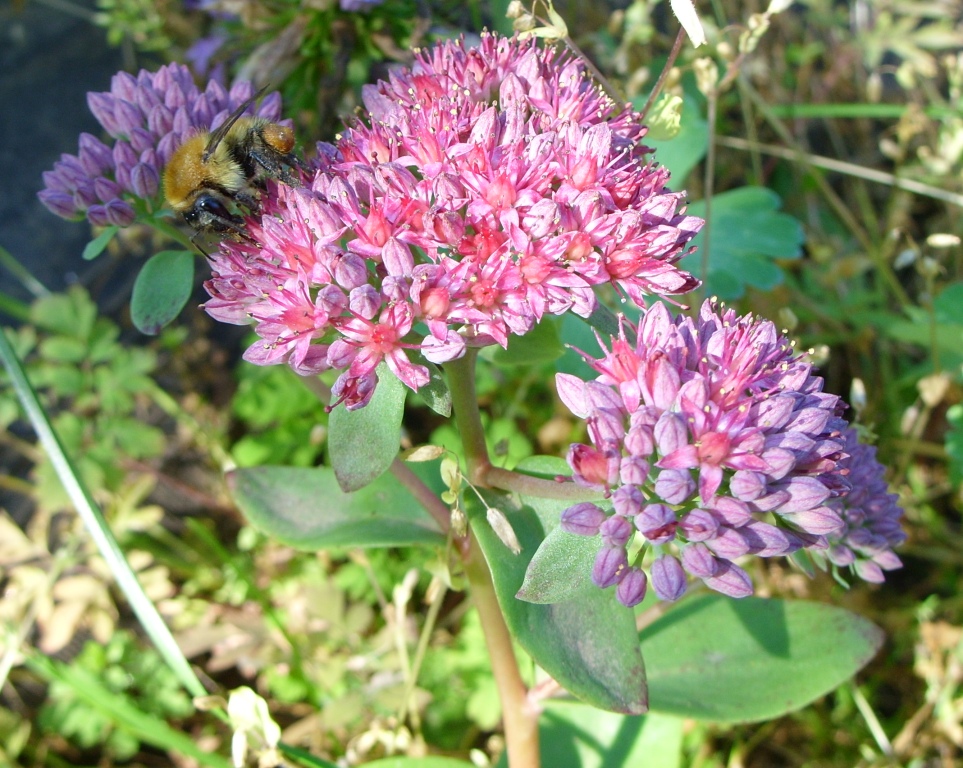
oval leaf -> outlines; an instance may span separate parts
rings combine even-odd
[[[247,519],[255,528],[289,545],[308,550],[337,546],[378,547],[420,544],[443,544],[445,539],[434,520],[393,476],[385,474],[355,493],[346,493],[341,490],[330,468],[262,467],[232,471],[227,477],[232,496]],[[437,466],[420,465],[414,470],[430,481],[438,477]]]
[[[406,393],[404,385],[382,362],[377,369],[378,382],[370,402],[363,407],[349,412],[342,404],[335,407],[330,414],[328,443],[330,460],[341,489],[346,492],[356,491],[382,475],[399,453],[401,423]]]
[[[466,511],[491,571],[498,600],[512,635],[543,669],[575,696],[598,708],[630,714],[644,713],[647,707],[645,673],[636,632],[634,612],[616,603],[613,590],[588,589],[573,599],[548,605],[523,602],[515,596],[522,585],[529,562],[546,534],[536,510],[521,504],[510,495],[489,491],[484,494],[488,504],[501,510],[506,516],[521,546],[521,554],[513,554],[487,523],[485,507],[473,496],[466,497]],[[563,509],[565,502],[555,502]]]
[[[587,537],[568,534],[559,527],[560,517],[563,510],[572,504],[573,500],[563,501],[537,497],[523,496],[523,501],[534,510],[547,534],[539,546],[527,568],[524,580],[517,597],[528,602],[548,604],[574,598],[580,591],[596,589],[589,578],[600,543],[598,537]],[[571,476],[571,468],[563,458],[551,456],[536,455],[524,459],[515,470],[544,479],[554,479]],[[588,493],[601,501],[603,494]]]
[[[582,536],[570,534],[558,527],[551,531],[545,538],[534,555],[526,571],[523,583],[517,594],[518,598],[531,603],[550,604],[574,598],[584,589],[597,589],[590,581],[589,577],[600,545],[599,537]]]
[[[106,227],[103,231],[92,240],[85,245],[82,255],[83,260],[92,260],[100,255],[119,230],[118,226],[112,225]]]
[[[818,603],[750,598],[736,600],[716,595],[704,595],[685,601],[645,629],[640,636],[648,673],[652,711],[720,722],[747,722],[767,720],[800,708],[849,679],[875,655],[884,640],[882,631],[869,621],[843,609]]]
[[[610,768],[617,766],[655,768],[680,768],[684,719],[651,713],[641,716],[628,716],[604,711],[578,703],[559,701],[547,701],[545,711],[539,723],[542,765],[547,767]],[[507,757],[504,753],[497,768],[507,768]]]
[[[131,299],[131,316],[136,329],[147,335],[155,335],[181,312],[193,290],[194,258],[189,251],[161,251],[148,260],[136,278]]]

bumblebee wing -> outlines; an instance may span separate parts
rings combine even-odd
[[[220,126],[211,133],[203,154],[202,159],[205,163],[208,160],[236,122],[251,105],[265,93],[269,86],[265,86],[236,108],[225,120]]]

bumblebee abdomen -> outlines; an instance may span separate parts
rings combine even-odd
[[[294,130],[290,127],[268,122],[261,130],[261,136],[265,144],[280,153],[286,155],[290,154],[294,148],[295,144],[295,137]]]

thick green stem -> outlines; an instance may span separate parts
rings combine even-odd
[[[529,701],[527,687],[521,677],[510,634],[496,596],[489,567],[477,544],[470,535],[459,543],[473,600],[479,614],[501,702],[509,768],[540,768],[537,708]],[[467,479],[474,486],[488,486],[487,476],[492,469],[478,406],[475,384],[476,350],[470,350],[463,358],[447,363],[445,367],[452,399],[452,409],[465,454]]]
[[[603,498],[602,491],[577,485],[568,478],[548,479],[527,475],[497,467],[490,467],[485,475],[487,486],[516,493],[550,499],[557,499],[574,503],[582,501],[594,501]]]
[[[485,476],[491,466],[479,410],[475,385],[475,362],[477,358],[477,350],[469,349],[463,358],[444,364],[452,399],[452,409],[465,454],[467,477],[472,485],[487,487]]]
[[[538,708],[530,701],[525,683],[521,677],[510,634],[499,606],[488,566],[477,544],[471,541],[464,556],[465,571],[471,588],[472,598],[479,614],[501,703],[509,768],[540,768],[538,723],[539,715]]]

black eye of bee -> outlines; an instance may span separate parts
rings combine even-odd
[[[184,212],[185,220],[192,226],[198,229],[212,229],[216,231],[232,231],[242,224],[240,220],[228,211],[227,207],[215,196],[207,194],[202,194],[196,199],[191,207]]]

